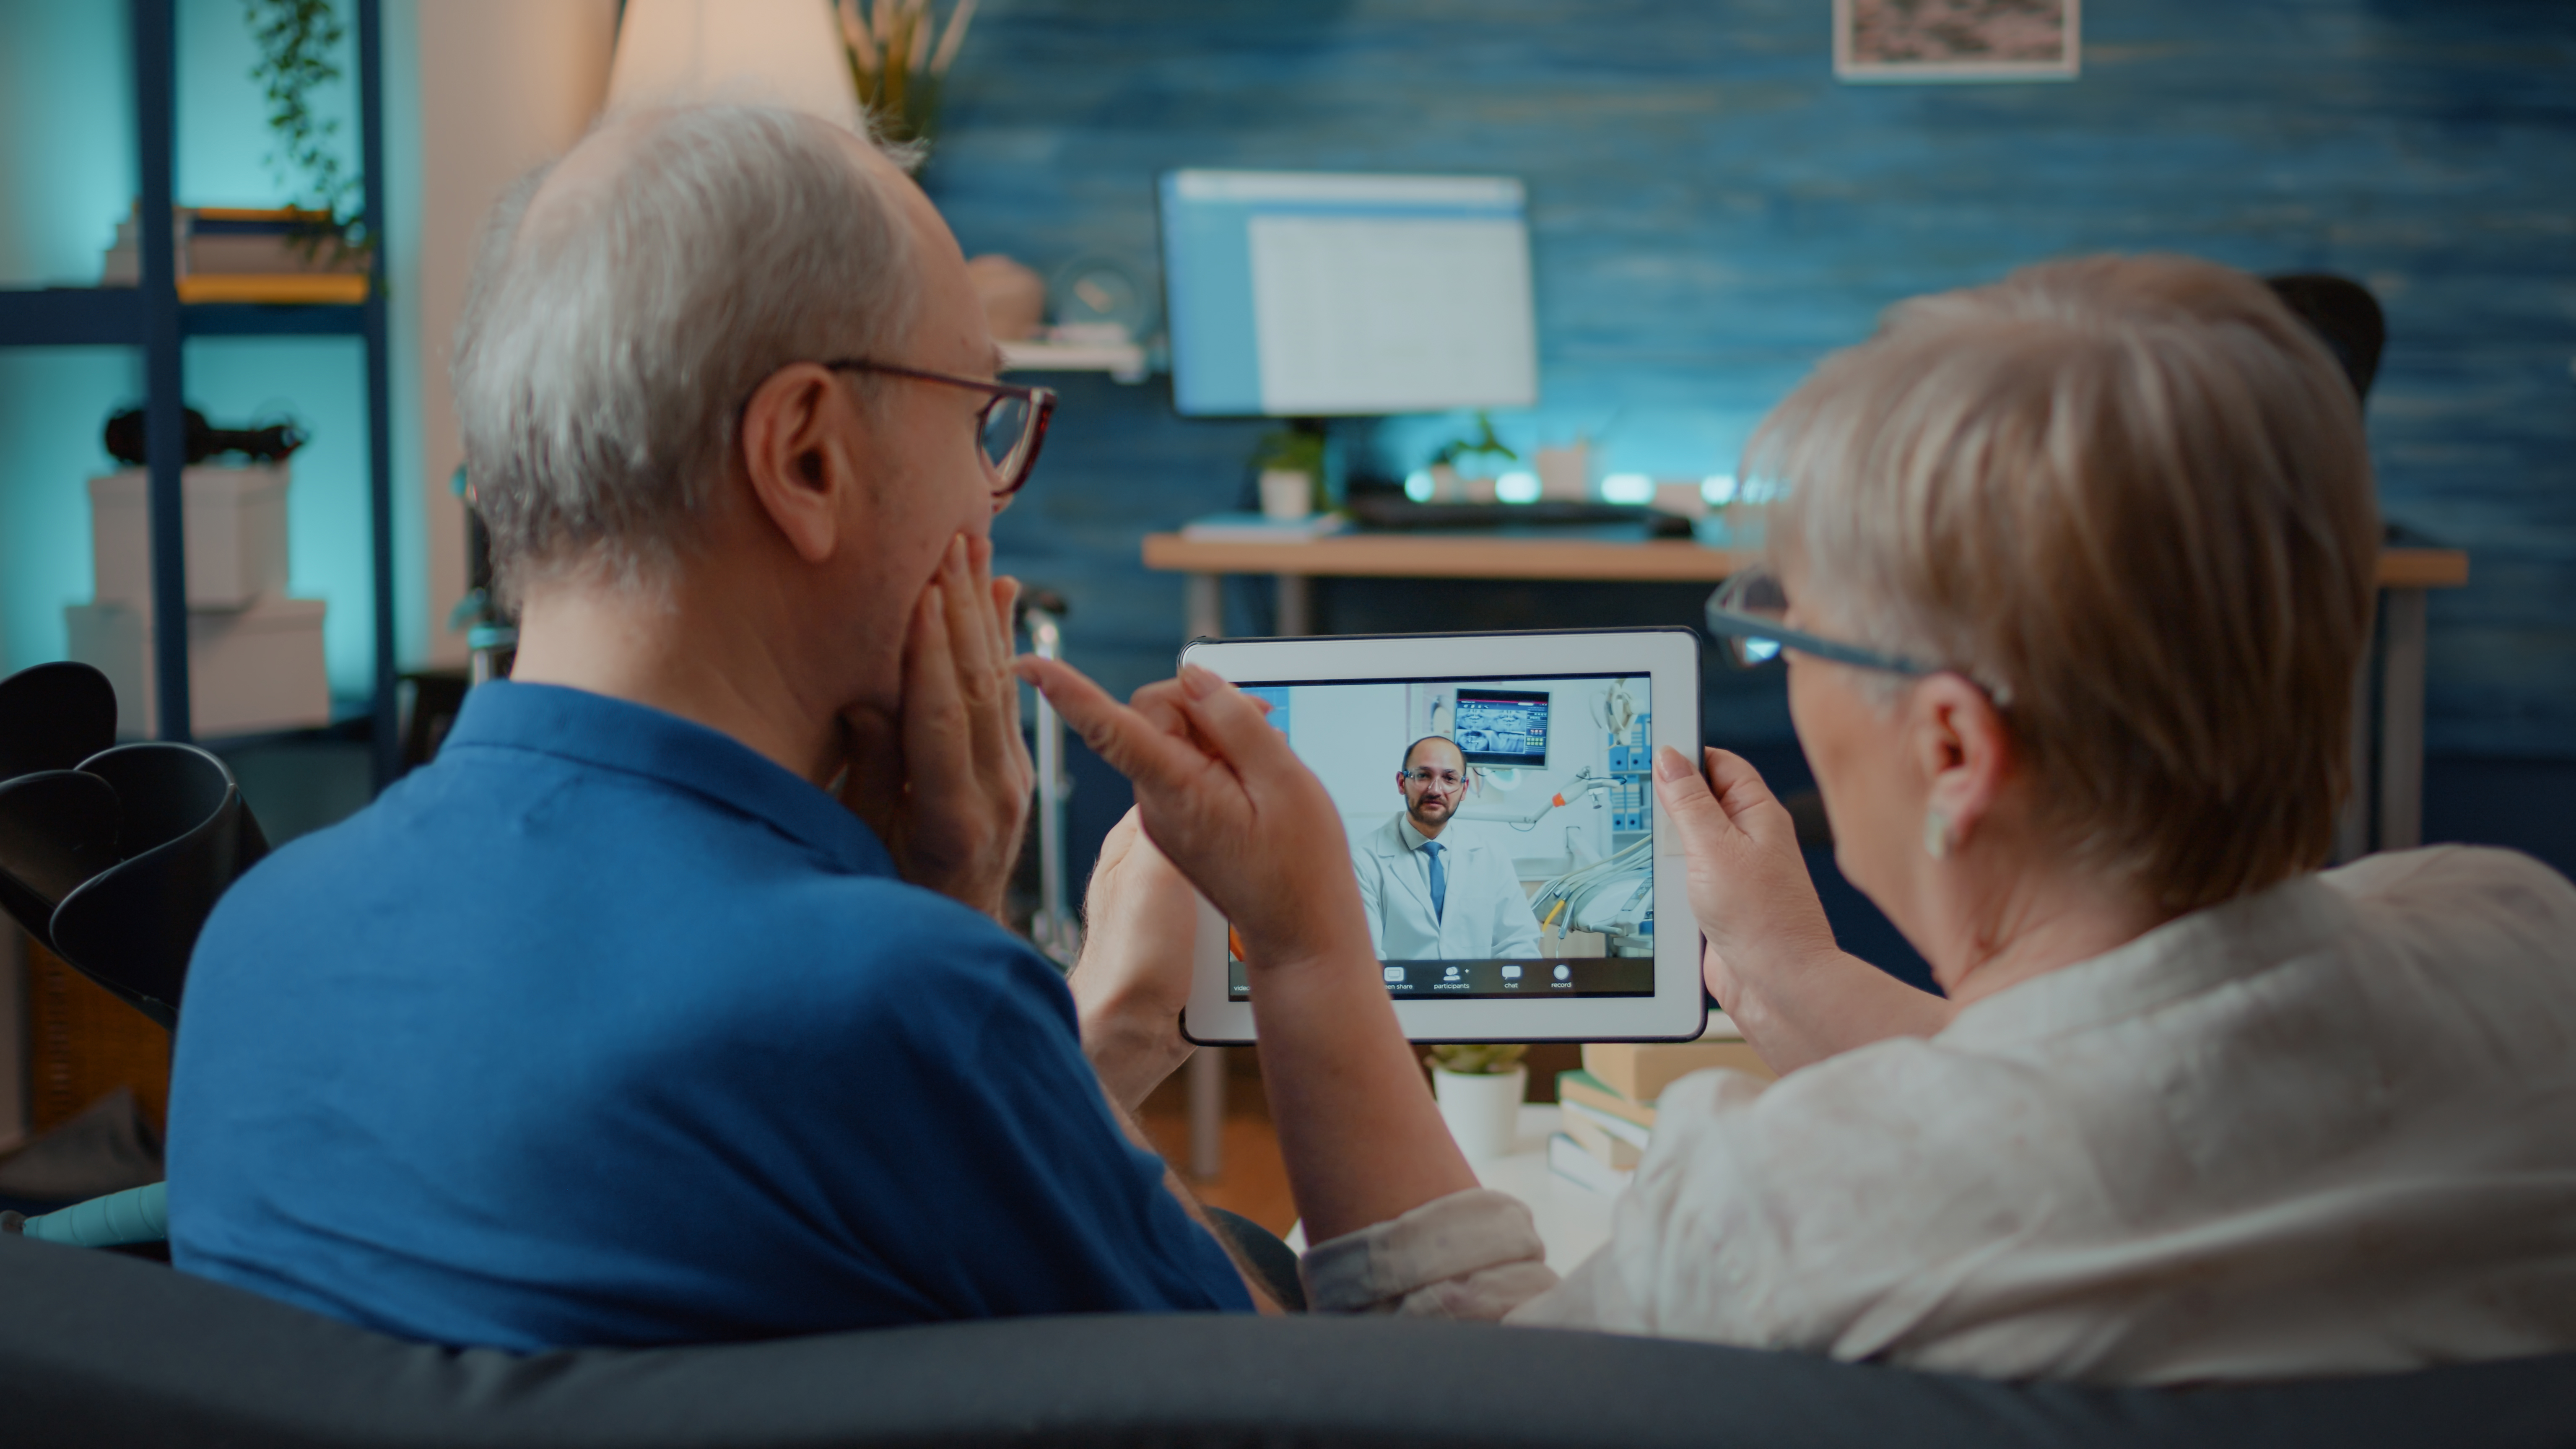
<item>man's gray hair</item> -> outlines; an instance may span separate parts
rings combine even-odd
[[[489,533],[496,576],[505,595],[534,579],[577,567],[627,587],[660,583],[731,462],[743,403],[765,378],[790,362],[887,355],[912,323],[911,234],[888,176],[858,163],[838,127],[786,110],[710,105],[622,117],[624,152],[600,178],[548,201],[530,226],[529,205],[553,163],[520,180],[489,221],[455,342],[451,379],[477,509]]]

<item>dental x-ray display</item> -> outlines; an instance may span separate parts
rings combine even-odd
[[[1389,991],[1399,997],[1631,996],[1653,994],[1655,939],[1650,779],[1652,690],[1643,676],[1579,675],[1541,678],[1245,684],[1271,706],[1270,720],[1326,785],[1342,814],[1364,908]],[[1241,962],[1230,962],[1231,995],[1245,998]]]

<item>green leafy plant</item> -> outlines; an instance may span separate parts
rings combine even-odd
[[[843,36],[845,55],[861,104],[871,114],[880,135],[895,143],[928,141],[935,132],[941,88],[973,18],[977,0],[961,0],[951,9],[944,31],[929,0],[838,0],[835,6]]]
[[[1495,457],[1514,462],[1519,461],[1519,455],[1497,437],[1490,415],[1480,410],[1475,414],[1477,429],[1475,433],[1451,440],[1435,452],[1430,461],[1432,466],[1453,465],[1463,459],[1473,457]]]
[[[1324,465],[1326,439],[1323,433],[1283,428],[1265,435],[1257,447],[1253,461],[1256,469],[1302,472],[1320,478]]]
[[[370,253],[375,243],[363,217],[363,175],[344,168],[333,142],[341,127],[338,118],[317,116],[310,102],[315,91],[339,81],[344,74],[332,56],[346,34],[333,0],[242,0],[245,19],[261,56],[248,75],[261,86],[277,148],[265,158],[275,178],[289,190],[289,204],[313,215],[298,236],[309,257],[331,247],[333,259]]]
[[[1464,1075],[1506,1075],[1521,1065],[1527,1046],[1518,1044],[1448,1044],[1432,1046],[1423,1061],[1430,1069]]]

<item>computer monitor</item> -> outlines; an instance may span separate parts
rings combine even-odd
[[[1161,177],[1160,207],[1175,406],[1182,415],[1312,417],[1534,406],[1539,392],[1525,187],[1514,178],[1182,170]]]
[[[1547,764],[1550,694],[1461,686],[1455,696],[1453,737],[1470,765],[1544,768]]]

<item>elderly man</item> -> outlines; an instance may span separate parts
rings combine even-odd
[[[1373,943],[1381,960],[1480,960],[1537,957],[1539,946],[1537,923],[1508,856],[1483,841],[1448,833],[1468,787],[1466,759],[1455,740],[1435,734],[1416,741],[1407,750],[1396,781],[1405,809],[1355,845],[1353,859]]]
[[[1074,994],[992,919],[1018,848],[1032,781],[1007,670],[1012,583],[989,576],[988,522],[1033,463],[1051,397],[993,381],[999,362],[955,240],[901,171],[853,134],[781,111],[698,108],[613,122],[517,191],[493,221],[457,344],[455,390],[479,507],[523,622],[514,679],[476,691],[436,760],[346,823],[283,848],[228,895],[198,946],[174,1084],[169,1158],[177,1264],[352,1321],[432,1341],[507,1346],[680,1343],[1008,1313],[1250,1308],[1247,1283],[1126,1117],[1177,1053],[1103,1053],[1113,1091],[1085,1060]],[[1116,962],[1085,963],[1083,1016],[1118,989]]]

